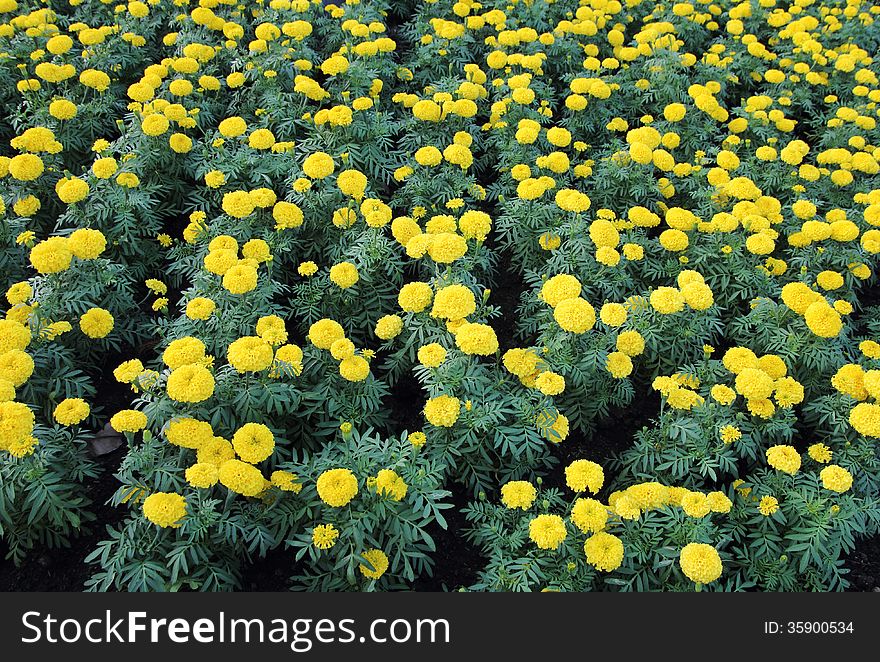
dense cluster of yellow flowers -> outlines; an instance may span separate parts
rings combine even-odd
[[[393,535],[372,520],[418,508],[426,522],[441,511],[423,505],[457,482],[476,495],[500,491],[499,521],[518,528],[509,543],[557,563],[547,577],[569,588],[622,568],[636,577],[647,525],[668,516],[679,556],[677,586],[712,584],[726,572],[762,572],[782,561],[746,563],[729,542],[760,526],[781,538],[794,526],[850,526],[880,484],[875,465],[880,415],[880,314],[869,293],[880,256],[880,73],[876,53],[879,7],[869,2],[532,0],[497,3],[419,0],[405,6],[371,0],[145,1],[72,0],[63,8],[0,0],[0,117],[0,254],[6,303],[0,321],[0,479],[20,486],[44,470],[88,476],[63,456],[106,422],[129,443],[119,477],[137,522],[168,541],[207,539],[189,529],[229,521],[219,538],[249,527],[263,540],[294,541],[308,573],[338,575],[346,553],[347,583],[397,585],[431,564],[424,530]],[[573,457],[604,417],[631,418],[627,406],[653,419],[612,465]],[[105,359],[125,401],[105,414]],[[559,472],[556,493],[541,486],[547,471]],[[386,441],[368,449],[373,430]]]

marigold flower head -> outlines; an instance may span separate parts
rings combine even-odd
[[[529,524],[529,537],[539,548],[549,550],[556,550],[563,542],[567,536],[567,531],[563,520],[559,515],[543,514],[532,519]]]
[[[205,489],[215,485],[219,479],[219,471],[217,465],[212,463],[197,463],[186,468],[185,475],[188,483],[194,487]]]
[[[820,443],[809,445],[808,450],[808,454],[810,458],[819,463],[824,464],[831,461],[833,454],[831,449],[826,444]]]
[[[787,445],[776,445],[767,449],[766,456],[769,465],[775,469],[793,475],[800,469],[801,463],[801,456],[794,447]]]
[[[589,491],[596,494],[602,487],[604,483],[604,472],[601,466],[597,463],[581,459],[573,462],[565,469],[566,483],[570,489],[576,492],[580,492]]]
[[[358,494],[358,482],[356,477],[349,469],[338,468],[325,471],[319,476],[316,484],[318,495],[324,503],[332,507],[344,507]]]
[[[247,423],[238,429],[233,436],[232,441],[233,448],[242,460],[251,464],[256,464],[268,458],[272,453],[275,447],[274,437],[269,428],[264,425],[256,423]]]
[[[622,541],[618,537],[603,531],[599,531],[590,536],[584,543],[584,550],[588,564],[603,572],[610,572],[617,569],[622,563],[625,551]]]
[[[52,413],[54,418],[60,425],[69,426],[79,424],[88,417],[90,410],[89,406],[82,398],[66,398],[57,405]]]
[[[429,423],[438,427],[450,427],[455,424],[459,416],[461,404],[458,398],[444,394],[430,399],[426,403],[424,409],[425,416]]]
[[[571,299],[579,296],[582,288],[580,281],[573,276],[566,274],[558,274],[548,279],[543,285],[539,295],[542,300],[553,308],[566,299]]]
[[[339,536],[339,531],[335,528],[333,524],[323,524],[315,526],[312,532],[312,543],[317,549],[326,550],[332,548],[335,544]]]
[[[149,521],[163,528],[177,528],[181,525],[181,521],[186,515],[186,500],[181,494],[160,492],[152,494],[145,499],[142,505],[143,514]]]
[[[253,497],[258,495],[265,490],[267,482],[260,471],[252,465],[236,459],[229,459],[220,464],[218,474],[219,482],[233,492],[244,496]]]
[[[701,543],[690,543],[681,550],[679,557],[679,564],[685,576],[692,581],[698,584],[707,584],[718,579],[721,575],[723,568],[721,559],[716,549],[710,545]]]
[[[839,493],[847,492],[852,487],[853,481],[853,476],[849,471],[837,465],[832,464],[827,466],[820,471],[820,478],[824,488]]]
[[[779,507],[778,501],[774,496],[765,495],[760,500],[758,507],[759,512],[767,518],[777,512]]]
[[[537,497],[537,492],[534,486],[528,481],[510,481],[501,487],[501,499],[503,504],[510,509],[516,509],[529,510]]]
[[[362,563],[359,566],[359,570],[366,578],[377,580],[389,569],[389,560],[387,556],[383,551],[376,549],[372,549],[361,554],[368,564]]]

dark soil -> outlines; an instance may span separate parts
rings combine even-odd
[[[880,592],[880,535],[857,542],[856,548],[845,561],[845,565],[850,571],[848,578],[851,583],[849,591],[867,591]]]

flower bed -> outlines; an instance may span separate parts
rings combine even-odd
[[[89,544],[82,574],[88,591],[245,590],[265,558],[284,576],[271,588],[321,591],[459,587],[475,590],[841,590],[851,586],[844,560],[880,527],[880,314],[873,291],[880,246],[879,7],[858,0],[665,3],[606,0],[264,2],[73,1],[50,10],[33,0],[0,0],[0,265],[8,310],[0,323],[0,534],[16,567],[57,548]],[[455,571],[438,543],[468,550],[469,572]],[[607,429],[616,429],[613,445],[597,443]]]

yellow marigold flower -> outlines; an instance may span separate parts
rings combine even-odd
[[[333,159],[330,155],[323,152],[315,152],[307,157],[303,164],[303,172],[312,179],[322,179],[331,175],[335,170],[335,164]]]
[[[261,337],[253,336],[245,336],[235,341],[228,346],[227,355],[230,365],[240,373],[251,372],[259,372],[265,370],[271,365],[274,358],[274,352],[270,343]]]
[[[501,499],[503,504],[510,509],[521,509],[525,511],[529,509],[535,501],[537,494],[535,487],[529,481],[510,481],[501,487]]]
[[[337,322],[333,320],[325,318],[317,321],[310,326],[308,333],[308,338],[318,349],[329,350],[335,341],[345,338],[345,332],[342,326]]]
[[[820,478],[824,488],[835,492],[842,493],[846,492],[852,487],[853,481],[853,477],[851,473],[845,469],[837,465],[832,464],[824,468],[820,472]]]
[[[722,359],[723,365],[732,373],[737,374],[747,368],[758,368],[758,358],[750,349],[741,347],[735,347],[726,351]]]
[[[416,151],[414,157],[418,164],[427,167],[431,167],[439,165],[442,161],[442,153],[437,147],[431,146],[424,146]]]
[[[91,338],[98,339],[106,337],[112,330],[114,326],[114,318],[109,312],[101,308],[91,308],[81,316],[79,323],[80,328],[84,334]]]
[[[763,516],[768,517],[777,512],[779,507],[777,498],[765,494],[761,499],[759,503],[758,510]]]
[[[550,278],[544,283],[538,296],[546,303],[554,308],[565,300],[579,297],[582,287],[580,281],[573,276],[566,274],[559,274]]]
[[[203,297],[196,297],[187,302],[185,313],[188,318],[195,320],[206,320],[211,316],[216,308],[216,304],[210,299]]]
[[[430,240],[427,246],[427,252],[433,261],[443,264],[451,263],[465,255],[468,249],[466,239],[460,235],[449,232],[443,232],[430,235]]]
[[[212,437],[200,445],[197,451],[197,463],[209,463],[213,464],[219,468],[224,462],[235,458],[235,452],[230,442],[220,437]]]
[[[270,375],[274,378],[291,375],[298,376],[302,373],[303,367],[302,363],[303,355],[303,351],[299,346],[291,344],[285,344],[278,348],[275,353],[274,362]]]
[[[359,281],[359,274],[357,268],[351,262],[342,262],[331,267],[329,274],[331,281],[343,290],[351,287]]]
[[[130,383],[136,379],[144,370],[144,367],[141,361],[137,359],[132,359],[121,364],[113,371],[114,377],[119,383]]]
[[[247,130],[247,125],[244,119],[236,116],[235,116],[222,120],[218,126],[218,130],[223,136],[231,138],[243,135]]]
[[[633,367],[632,361],[628,355],[622,352],[618,351],[609,353],[606,359],[605,368],[615,379],[622,379],[627,377],[632,373]]]
[[[562,329],[569,332],[579,334],[585,333],[594,327],[596,322],[596,315],[595,310],[591,304],[578,296],[559,301],[554,308],[554,318]]]
[[[0,449],[7,448],[12,444],[26,441],[33,431],[35,420],[34,414],[26,404],[7,400],[0,402]]]
[[[602,530],[590,536],[584,543],[584,550],[588,564],[603,572],[610,572],[620,567],[624,556],[624,547],[622,541],[617,537]]]
[[[318,272],[318,267],[316,263],[312,261],[307,261],[299,264],[297,270],[298,274],[305,277],[309,277],[313,275]]]
[[[111,416],[110,423],[111,427],[118,432],[126,432],[135,433],[145,428],[147,424],[147,416],[142,412],[134,410],[123,410]]]
[[[563,376],[551,371],[544,371],[539,374],[535,381],[535,387],[545,395],[551,396],[560,394],[565,390],[565,381]]]
[[[149,521],[163,528],[177,528],[181,525],[181,521],[186,515],[186,500],[181,494],[160,492],[152,494],[145,499],[142,505],[143,514]]]
[[[351,197],[357,200],[361,200],[364,196],[368,181],[366,176],[359,171],[349,169],[341,172],[337,178],[337,186],[342,193]]]
[[[774,386],[775,390],[774,397],[779,406],[783,408],[789,408],[794,405],[799,404],[803,401],[805,393],[803,385],[790,377],[783,377],[775,382]]]
[[[549,550],[556,550],[563,542],[567,536],[567,532],[564,521],[559,515],[542,514],[532,519],[529,524],[529,537],[539,548]]]
[[[190,418],[183,417],[171,420],[165,430],[165,436],[171,444],[185,448],[198,449],[213,439],[214,435],[212,427],[209,423]]]
[[[270,456],[275,449],[275,438],[269,428],[259,423],[246,423],[235,432],[232,438],[232,446],[240,458],[251,465],[261,462]]]
[[[215,381],[211,372],[201,365],[191,364],[174,369],[169,376],[166,387],[168,396],[173,400],[180,402],[201,402],[211,397],[214,391]]]
[[[431,316],[449,320],[457,320],[465,318],[476,311],[476,300],[472,291],[464,285],[454,284],[442,288],[435,294]]]
[[[712,491],[707,496],[707,500],[710,510],[717,513],[728,513],[732,507],[732,502],[723,492],[717,491]]]
[[[22,351],[25,350],[30,343],[32,338],[31,329],[18,321],[10,319],[0,319],[0,355],[13,349]]]
[[[383,551],[376,549],[372,549],[363,553],[362,556],[368,564],[362,563],[358,566],[360,571],[366,578],[377,580],[388,570],[389,564],[389,560],[387,556]]]
[[[6,290],[6,299],[10,305],[15,306],[28,302],[34,294],[34,289],[25,281],[21,281],[10,286],[8,290]],[[25,349],[23,347],[19,349]]]
[[[356,349],[353,342],[350,340],[345,338],[341,338],[334,341],[330,348],[331,355],[336,359],[340,361],[350,357],[354,356]]]
[[[188,483],[194,487],[205,489],[211,487],[217,483],[219,479],[219,471],[217,465],[212,463],[197,463],[186,468],[185,475]]]
[[[424,408],[424,414],[429,423],[438,427],[450,427],[455,424],[459,416],[461,403],[458,398],[444,394],[428,400]]]
[[[291,492],[297,494],[301,491],[303,486],[302,483],[298,482],[298,477],[296,474],[282,470],[276,470],[271,474],[270,479],[271,483],[282,491]]]
[[[464,323],[456,330],[455,335],[456,345],[466,354],[479,355],[486,356],[494,353],[499,349],[497,338],[494,330],[489,326],[484,324],[470,323]]]
[[[781,297],[784,304],[793,311],[801,315],[805,314],[810,305],[822,298],[819,294],[811,289],[804,283],[796,282],[786,284],[782,289]]]
[[[588,490],[596,494],[601,488],[604,483],[604,472],[601,466],[594,462],[582,459],[574,461],[565,469],[566,483],[570,489],[576,492],[583,492]]]
[[[841,316],[838,312],[823,299],[821,299],[809,305],[804,314],[804,318],[808,327],[815,335],[826,338],[832,338],[838,336],[843,326]]]
[[[217,170],[213,170],[206,173],[204,177],[205,182],[208,187],[214,189],[218,188],[226,183],[226,175],[221,171]]]
[[[162,359],[165,364],[173,370],[185,365],[200,363],[205,359],[205,354],[206,348],[204,343],[196,337],[188,336],[171,341],[162,354]]]
[[[638,331],[632,330],[628,330],[619,334],[616,340],[616,348],[620,351],[628,356],[632,357],[640,355],[645,350],[645,343],[644,339]]]
[[[379,471],[374,480],[374,485],[377,494],[388,498],[393,501],[401,501],[405,496],[408,490],[408,487],[404,480],[395,471],[388,469],[384,469]]]
[[[731,404],[736,399],[736,392],[728,386],[719,384],[713,386],[710,391],[711,397],[719,403],[726,406]]]
[[[849,396],[859,401],[864,400],[868,397],[868,393],[865,387],[864,380],[865,373],[862,367],[857,364],[845,364],[836,372],[831,381],[832,386],[841,393]]]
[[[439,343],[430,343],[419,348],[417,355],[419,361],[423,366],[431,368],[436,368],[446,360],[446,350]]]
[[[865,340],[860,343],[859,346],[860,351],[868,358],[876,359],[880,358],[880,344],[872,340]]]
[[[699,519],[709,514],[711,510],[710,504],[706,495],[698,492],[690,492],[683,496],[681,502],[681,506],[685,513],[690,517]]]
[[[222,283],[224,288],[232,294],[244,294],[255,289],[258,281],[258,275],[257,270],[254,266],[239,263],[231,267],[224,273]]]
[[[766,456],[768,463],[772,467],[780,471],[793,475],[800,469],[801,463],[801,456],[794,447],[787,445],[775,445],[766,450]]]
[[[312,543],[317,549],[326,550],[332,548],[335,544],[339,536],[339,531],[335,528],[333,524],[323,524],[315,527],[312,532]]]
[[[809,445],[808,450],[808,454],[810,458],[819,463],[825,464],[831,461],[833,454],[831,449],[826,444],[820,443]]]
[[[459,228],[463,236],[468,239],[474,239],[478,241],[485,241],[491,228],[491,219],[489,215],[484,212],[473,210],[467,210],[461,217],[458,222]]]
[[[344,507],[358,494],[358,482],[356,477],[349,469],[338,468],[325,471],[319,476],[316,484],[318,495],[324,503],[332,507]]]
[[[51,237],[35,245],[30,252],[30,262],[39,273],[46,274],[61,272],[69,268],[73,255],[69,245],[69,240],[65,237]]]
[[[375,332],[378,337],[383,340],[389,340],[400,334],[403,328],[403,320],[397,315],[385,315],[376,322]]]
[[[662,314],[671,314],[679,312],[684,308],[685,301],[683,296],[679,290],[675,288],[662,286],[656,289],[650,295],[650,303],[653,309]]]
[[[83,399],[77,398],[66,398],[57,405],[53,412],[54,419],[60,424],[66,426],[77,425],[87,418],[90,412],[90,407]]]
[[[362,356],[354,355],[343,359],[339,365],[339,372],[342,377],[348,381],[357,382],[365,380],[369,375],[369,362]]]
[[[269,343],[274,346],[282,344],[287,341],[288,337],[284,320],[274,315],[260,317],[256,325],[256,331],[258,336]]]
[[[742,433],[737,427],[730,425],[726,425],[719,429],[719,432],[722,442],[726,444],[730,444],[738,440],[742,437]]]
[[[627,316],[627,310],[622,304],[616,303],[606,303],[601,308],[599,316],[603,323],[609,326],[618,327],[625,323]]]
[[[736,375],[735,385],[736,391],[748,399],[765,399],[770,397],[774,389],[774,382],[772,378],[764,372],[756,368],[745,368]]]
[[[234,459],[229,459],[220,464],[218,476],[219,482],[233,492],[250,497],[256,496],[265,490],[267,483],[260,470],[250,464]]]
[[[272,216],[276,223],[275,228],[279,230],[299,227],[304,223],[304,216],[300,207],[294,203],[283,201],[279,201],[273,205]]]
[[[595,499],[589,498],[578,498],[574,503],[572,509],[570,519],[581,532],[586,533],[594,533],[602,531],[605,529],[608,517],[608,508]]]
[[[230,192],[224,194],[221,205],[224,212],[234,218],[244,218],[250,215],[255,210],[255,204],[253,199],[247,191],[239,190]]]
[[[718,579],[722,573],[722,562],[716,549],[709,545],[701,543],[690,543],[681,550],[679,558],[679,564],[685,576],[692,581],[698,584],[707,584]]]

